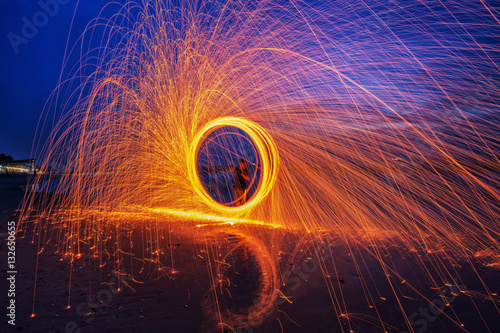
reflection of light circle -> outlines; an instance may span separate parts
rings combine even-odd
[[[207,124],[195,137],[190,148],[187,159],[187,164],[190,181],[195,191],[207,204],[216,209],[228,212],[243,212],[253,207],[264,199],[270,191],[276,180],[279,160],[276,146],[266,130],[259,125],[251,121],[245,119],[233,117],[225,117],[216,119]],[[235,127],[245,132],[252,140],[257,150],[261,164],[261,170],[260,181],[251,199],[240,206],[232,207],[224,205],[214,200],[204,188],[199,177],[197,167],[197,162],[199,150],[201,145],[207,136],[215,130],[226,126],[230,126]]]

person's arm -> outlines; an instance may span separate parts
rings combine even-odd
[[[246,181],[249,181],[250,179],[249,173],[247,169],[245,167],[244,171],[241,172],[243,173],[241,173],[243,177]]]

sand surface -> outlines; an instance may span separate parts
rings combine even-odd
[[[269,273],[259,260],[262,256],[258,248],[250,243],[234,248],[242,238],[236,229],[221,229],[216,237],[201,244],[190,236],[166,230],[169,239],[161,243],[164,250],[158,262],[141,260],[141,228],[131,228],[128,237],[134,241],[133,256],[125,254],[95,258],[87,256],[74,260],[72,267],[62,256],[60,247],[56,242],[38,239],[39,234],[28,232],[18,237],[16,245],[16,318],[14,326],[8,324],[7,312],[7,244],[3,240],[0,247],[1,267],[2,331],[15,332],[218,332],[213,307],[217,303],[222,314],[230,314],[233,328],[239,332],[361,332],[403,332],[409,330],[400,306],[417,332],[499,332],[500,315],[497,309],[498,301],[489,300],[484,285],[472,268],[476,269],[492,293],[500,292],[500,272],[477,262],[464,262],[452,267],[458,274],[455,284],[443,281],[441,290],[432,289],[433,283],[418,268],[417,261],[422,260],[439,282],[440,272],[433,263],[442,262],[440,254],[424,256],[407,252],[396,245],[386,247],[382,253],[386,262],[397,268],[397,274],[381,264],[372,254],[374,250],[368,246],[355,249],[351,255],[347,244],[329,234],[329,245],[306,242],[301,244],[285,240],[276,245],[280,253],[278,267],[283,280],[280,287],[280,295],[266,312],[251,320],[245,317],[245,310],[255,302]],[[0,232],[5,240],[8,221],[17,221],[16,210],[24,194],[27,179],[22,176],[0,177]],[[208,260],[213,249],[217,249],[228,269],[223,273],[232,284],[220,284],[225,288],[213,289]],[[440,311],[435,308],[444,304],[443,299],[450,303]],[[104,244],[108,252],[112,252],[112,245]],[[40,253],[40,243],[46,244]],[[301,249],[292,254],[300,244]]]

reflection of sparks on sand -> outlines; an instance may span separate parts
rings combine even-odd
[[[422,292],[407,282],[390,260],[389,248],[394,246],[404,248],[397,233],[371,229],[350,229],[337,234],[326,230],[317,230],[303,234],[300,230],[295,230],[279,225],[252,220],[222,217],[198,212],[135,206],[129,206],[120,211],[105,211],[96,209],[82,210],[79,218],[91,223],[89,228],[98,232],[92,236],[81,237],[80,242],[92,248],[78,250],[84,253],[98,251],[105,251],[95,255],[111,258],[120,263],[124,256],[130,256],[144,263],[149,262],[156,267],[155,274],[173,279],[182,276],[182,268],[175,268],[173,264],[174,254],[170,253],[172,261],[172,267],[161,262],[168,251],[153,239],[159,237],[163,238],[171,234],[183,235],[201,247],[201,253],[207,262],[211,287],[210,293],[213,303],[204,303],[205,311],[218,320],[213,323],[223,327],[250,328],[272,317],[273,309],[284,302],[293,303],[293,292],[296,285],[304,284],[310,272],[290,274],[303,266],[307,259],[316,260],[315,264],[325,277],[337,316],[346,320],[347,325],[365,322],[380,328],[394,328],[390,324],[368,315],[350,312],[345,302],[343,294],[334,292],[345,267],[336,267],[335,262],[342,258],[331,252],[330,235],[345,242],[348,247],[348,255],[354,258],[362,251],[366,254],[360,260],[358,269],[369,269],[364,260],[375,258],[387,277],[393,276],[418,296],[426,300],[435,311],[440,311]],[[226,261],[227,256],[239,248],[249,252],[258,269],[257,287],[253,296],[253,305],[237,308],[230,306],[232,295],[228,288],[235,288],[227,274],[238,267]],[[135,229],[140,230],[142,225],[156,233],[147,243],[151,256],[137,257],[123,245],[112,253],[108,253],[104,244],[112,239],[113,230],[120,234],[127,230],[120,243],[134,245],[130,231]],[[454,255],[443,247],[439,250],[422,253],[416,248],[405,255],[416,259],[422,255],[435,255],[437,260],[455,262]],[[378,311],[375,298],[385,301],[386,297],[380,296],[380,291],[364,290],[370,307]],[[459,291],[464,295],[479,299],[490,299],[495,303],[499,302],[494,294],[470,291]],[[64,253],[63,257],[74,265],[81,257],[81,253],[74,253],[70,250]],[[287,239],[297,242],[288,250],[290,257],[284,262],[280,259],[282,250],[286,248]],[[64,218],[70,211],[61,210],[52,216],[68,225],[73,221]],[[460,320],[443,312],[438,312],[460,327]],[[359,275],[364,284],[374,282],[372,277]],[[439,268],[435,263],[428,267],[422,263],[421,269]],[[492,254],[482,252],[478,257],[487,259]],[[97,250],[93,237],[102,240]],[[103,228],[102,221],[110,225],[106,232]],[[318,248],[311,250],[308,244],[317,244]],[[395,292],[396,300],[406,296]],[[157,227],[151,227],[149,221],[156,221]],[[453,285],[461,284],[460,280],[453,279]],[[226,246],[228,239],[236,239]],[[285,263],[293,264],[289,270]],[[59,213],[61,218],[56,218]]]

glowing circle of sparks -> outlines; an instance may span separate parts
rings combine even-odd
[[[195,191],[203,201],[211,207],[223,212],[232,213],[240,213],[245,212],[253,208],[259,203],[268,195],[276,181],[278,172],[279,158],[277,148],[271,137],[265,129],[256,123],[246,119],[234,117],[220,117],[206,124],[202,130],[196,135],[191,145],[187,158],[189,177],[192,185]],[[261,171],[259,183],[255,192],[251,198],[241,206],[227,206],[220,203],[213,199],[203,186],[199,177],[197,167],[199,148],[207,136],[217,129],[225,126],[235,127],[245,132],[251,139],[255,145],[259,158]]]

